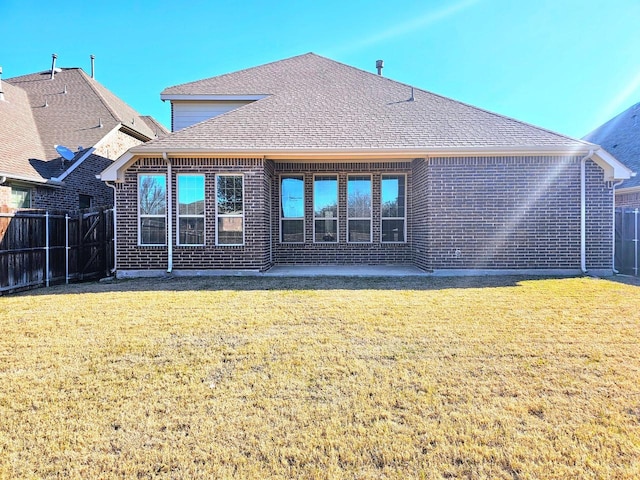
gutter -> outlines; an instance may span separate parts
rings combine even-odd
[[[581,185],[580,202],[581,213],[580,222],[580,267],[583,274],[587,274],[586,259],[586,161],[594,155],[595,151],[591,149],[588,154],[581,159],[580,164],[580,181]]]
[[[167,273],[172,273],[173,267],[173,216],[172,193],[172,162],[168,157],[166,152],[162,152],[162,157],[167,163],[167,214],[168,218],[167,223],[167,244],[168,248],[167,252],[168,254]]]

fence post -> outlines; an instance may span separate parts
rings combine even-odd
[[[69,217],[68,213],[65,213],[65,275],[66,279],[65,283],[68,284],[69,282],[69,249],[70,251],[69,242]]]
[[[50,276],[49,272],[50,266],[50,250],[49,227],[49,213],[50,212],[46,211],[45,216],[45,270],[46,268],[45,276],[46,286],[49,287],[50,285]]]

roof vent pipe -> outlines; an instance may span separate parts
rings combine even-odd
[[[377,74],[381,76],[382,74],[382,68],[384,67],[384,63],[383,60],[377,60],[376,63]]]
[[[95,79],[95,55],[91,54],[90,56],[91,62],[91,78],[94,79]]]
[[[2,76],[2,68],[0,65],[0,101],[4,101],[5,100],[4,96],[4,92],[3,92],[1,76]]]
[[[52,55],[52,60],[51,75],[50,79],[53,80],[55,76],[55,67],[57,56],[54,52]]]

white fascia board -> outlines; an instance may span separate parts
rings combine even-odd
[[[228,95],[206,94],[161,94],[161,100],[163,101],[167,100],[174,101],[253,101],[262,99],[268,96],[267,94],[237,95]]]
[[[134,161],[135,155],[127,151],[99,174],[95,177],[103,181],[122,182],[124,170]]]
[[[20,182],[37,185],[53,186],[58,187],[63,185],[63,183],[57,179],[53,178],[52,179],[36,178],[9,173],[5,173],[0,171],[0,178],[6,177],[7,180],[14,180]]]
[[[51,179],[61,182],[68,176],[87,158],[95,151],[95,148],[91,147],[77,160],[64,172],[58,177]]]
[[[640,192],[640,186],[635,186],[633,187],[629,187],[625,188],[619,187],[621,188],[616,188],[615,193],[618,194],[628,194]]]
[[[604,149],[600,148],[594,153],[592,159],[604,169],[605,181],[616,181],[628,179],[635,175],[633,171],[627,167]]]

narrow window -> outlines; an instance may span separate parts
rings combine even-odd
[[[406,188],[405,190],[406,178],[404,175],[383,175],[381,182],[381,212],[382,242],[405,242],[406,222]]]
[[[166,177],[162,174],[144,174],[139,176],[138,193],[139,191],[139,241],[140,245],[166,245]]]
[[[323,176],[314,177],[313,201],[314,207],[314,242],[338,242],[338,185],[337,176]]]
[[[84,194],[79,194],[79,209],[88,209],[92,207],[93,205],[93,200],[92,196]]]
[[[178,245],[205,245],[205,179],[204,175],[195,175],[181,174],[177,176],[178,212]]]
[[[243,203],[243,175],[235,175],[225,174],[223,175],[218,175],[216,179],[217,224],[216,233],[216,243],[219,245],[243,245],[243,220],[244,216]]]
[[[304,243],[304,180],[303,176],[281,176],[281,206],[280,210],[281,222],[281,233],[280,238],[282,243]]]
[[[362,243],[371,242],[372,232],[372,184],[370,176],[348,176],[347,197],[348,201],[347,210],[347,233],[349,242]]]

